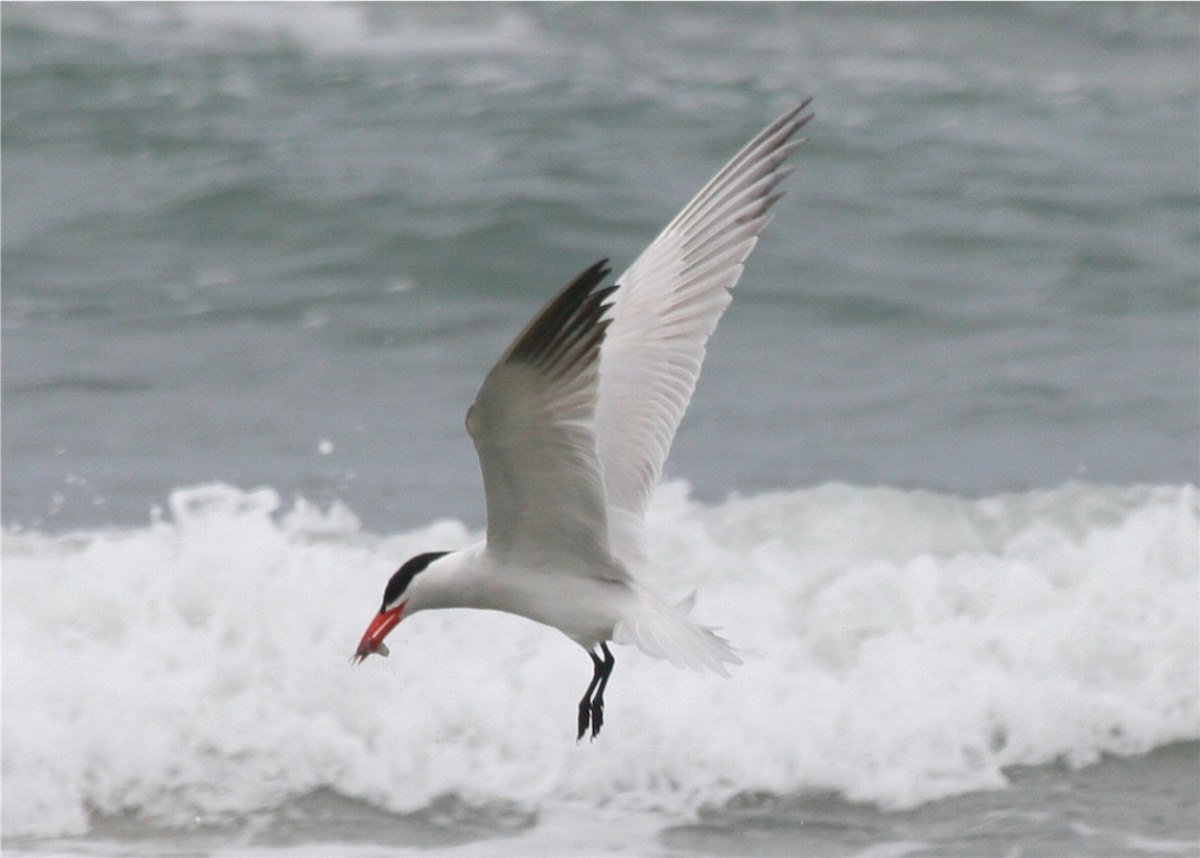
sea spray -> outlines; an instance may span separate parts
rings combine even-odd
[[[453,520],[387,536],[366,532],[348,508],[281,503],[276,491],[213,485],[178,490],[146,527],[50,535],[29,529],[4,531],[4,816],[6,837],[84,832],[92,814],[134,813],[167,826],[235,818],[323,788],[399,812],[418,810],[449,794],[479,805],[506,803],[541,811],[575,805],[662,809],[683,814],[747,791],[835,790],[850,798],[896,808],[1005,783],[1004,767],[1061,759],[1074,766],[1200,736],[1197,547],[1200,517],[1195,486],[1071,486],[974,499],[921,491],[831,485],[700,505],[678,481],[660,489],[649,517],[650,584],[671,599],[699,590],[694,616],[734,641],[746,663],[728,680],[681,671],[621,647],[609,696],[608,729],[595,745],[574,743],[574,705],[591,670],[586,656],[562,635],[517,618],[489,612],[448,612],[416,617],[394,633],[393,656],[352,668],[348,657],[387,577],[401,560],[420,551],[454,549],[479,536]]]

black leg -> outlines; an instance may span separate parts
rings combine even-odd
[[[603,724],[604,701],[603,697],[606,686],[615,664],[615,658],[607,647],[606,643],[602,643],[601,648],[604,654],[603,666],[591,705],[591,716],[592,740],[598,735]],[[594,655],[593,659],[598,661]]]
[[[577,742],[581,740],[588,729],[592,715],[592,694],[604,675],[604,662],[594,653],[589,653],[594,665],[594,672],[590,683],[578,706],[578,727]]]

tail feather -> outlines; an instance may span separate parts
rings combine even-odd
[[[643,592],[637,611],[618,624],[614,631],[613,639],[617,644],[633,644],[650,656],[670,661],[674,666],[702,670],[710,670],[723,676],[729,676],[725,664],[742,664],[732,645],[712,629],[692,622],[684,616],[694,602],[694,594],[674,608],[650,594]]]

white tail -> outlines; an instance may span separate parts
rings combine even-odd
[[[709,628],[695,624],[684,616],[695,601],[694,592],[675,609],[653,594],[643,590],[635,613],[618,623],[612,636],[615,643],[634,645],[650,656],[670,661],[675,666],[701,670],[707,669],[724,676],[729,676],[725,664],[742,664],[732,645]]]

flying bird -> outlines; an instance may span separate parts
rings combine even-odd
[[[486,540],[454,552],[425,552],[403,563],[386,584],[381,607],[359,642],[354,661],[389,652],[383,640],[405,618],[429,608],[470,608],[506,611],[558,629],[589,653],[594,672],[576,712],[577,742],[590,730],[594,740],[604,723],[604,693],[616,661],[607,643],[629,644],[674,664],[728,674],[725,665],[741,663],[729,642],[687,617],[690,601],[673,606],[638,582],[636,573],[646,565],[641,538],[647,506],[700,373],[708,339],[729,302],[744,265],[782,192],[776,188],[793,169],[784,163],[802,141],[795,134],[811,117],[806,99],[762,130],[697,194],[611,286],[607,259],[588,267],[532,319],[485,378],[465,419],[482,469],[487,511]]]

